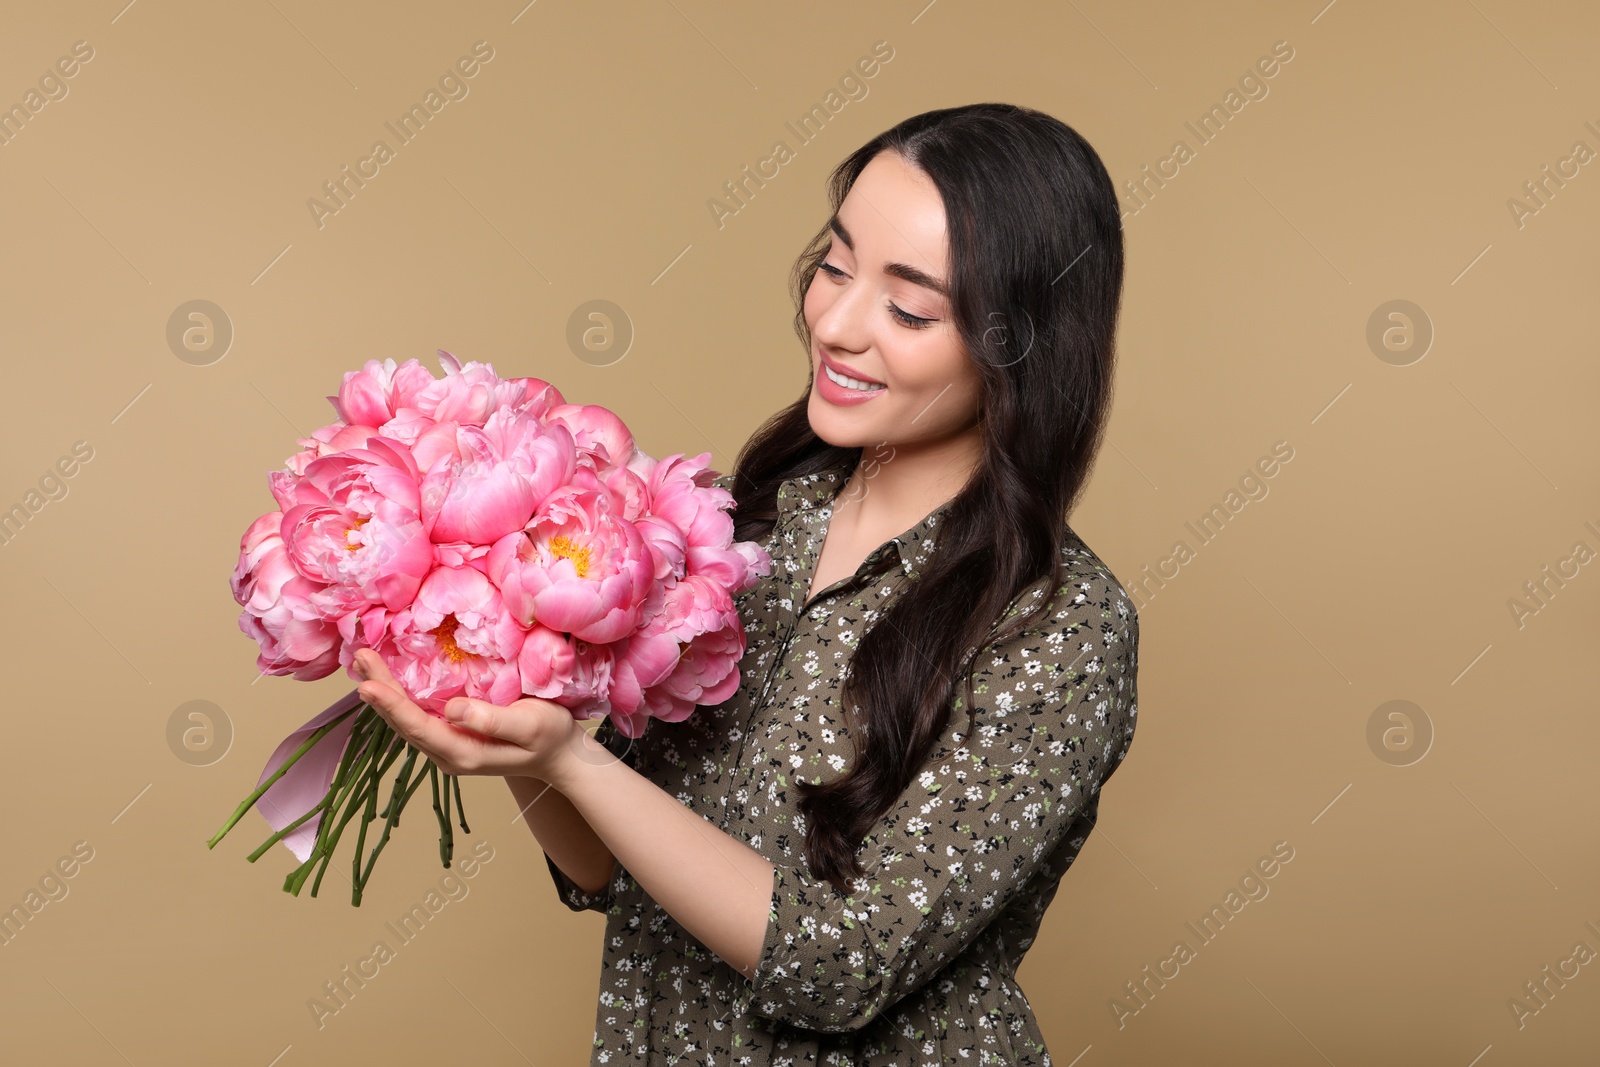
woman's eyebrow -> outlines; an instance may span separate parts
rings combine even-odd
[[[943,280],[936,278],[913,266],[897,262],[885,263],[883,269],[885,273],[931,290],[946,298],[950,296],[948,286]],[[835,214],[829,218],[829,228],[835,233],[848,249],[854,251],[853,239]]]

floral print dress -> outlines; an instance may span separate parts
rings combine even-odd
[[[784,481],[771,536],[772,574],[735,598],[748,635],[739,690],[720,706],[703,706],[682,722],[652,721],[644,736],[629,740],[603,721],[595,734],[618,756],[697,814],[765,856],[775,867],[765,939],[753,982],[712,953],[651,898],[619,863],[603,891],[587,894],[546,857],[561,900],[573,910],[596,910],[607,916],[592,1064],[827,1065],[1015,1064],[1048,1067],[1052,1059],[1015,973],[1066,870],[1093,829],[1101,787],[1126,756],[1136,724],[1137,614],[1119,581],[1069,527],[1057,582],[1068,590],[1044,621],[979,656],[973,690],[980,705],[974,737],[961,735],[968,719],[960,686],[946,731],[933,751],[947,756],[921,773],[861,844],[862,877],[847,897],[808,870],[795,779],[826,780],[844,770],[853,753],[839,699],[841,675],[860,639],[898,589],[929,560],[946,504],[868,555],[856,572],[806,599],[844,469]],[[1048,590],[1043,580],[1012,603],[1014,615]]]

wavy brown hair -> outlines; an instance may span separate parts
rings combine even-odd
[[[968,482],[953,499],[929,563],[861,638],[840,693],[843,709],[858,705],[863,717],[850,732],[857,756],[839,777],[820,783],[795,780],[806,825],[806,858],[812,871],[848,895],[848,882],[865,874],[856,855],[866,835],[931,758],[955,702],[957,681],[966,679],[967,737],[977,721],[969,674],[979,650],[1003,638],[998,626],[1018,595],[1059,569],[1066,520],[1081,493],[1102,439],[1110,403],[1123,268],[1122,232],[1115,189],[1098,155],[1074,129],[1041,111],[999,103],[981,103],[916,114],[873,138],[836,166],[827,184],[834,214],[871,158],[889,149],[929,176],[943,200],[950,245],[952,318],[980,381],[981,456]],[[733,480],[736,538],[765,541],[775,524],[778,486],[788,478],[856,465],[863,449],[830,445],[812,430],[807,413],[811,382],[804,393],[758,428],[738,455]],[[791,278],[796,328],[810,367],[811,336],[804,315],[804,297],[829,243],[830,226],[824,224],[795,261]],[[1020,631],[1052,609],[1055,587],[1015,620]]]

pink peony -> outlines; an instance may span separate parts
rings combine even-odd
[[[709,453],[656,460],[641,451],[623,421],[604,407],[569,404],[552,384],[533,377],[501,379],[489,364],[462,361],[440,349],[441,378],[414,361],[372,360],[345,375],[332,403],[338,420],[313,432],[267,482],[277,506],[246,529],[229,586],[242,609],[238,626],[259,644],[258,670],[310,681],[352,666],[357,649],[374,648],[411,699],[433,716],[458,695],[506,706],[525,695],[559,703],[578,719],[610,716],[623,736],[640,737],[652,718],[675,722],[735,694],[747,641],[733,598],[771,570],[771,560],[759,544],[733,541],[732,494],[714,486]],[[331,855],[331,840],[321,840],[320,797],[346,796],[342,825],[376,797],[354,790],[374,751],[347,751],[359,727],[364,738],[375,714],[352,692],[281,742],[257,782],[260,812],[277,831],[305,819],[280,839],[303,863],[284,885],[296,893],[319,856]],[[441,830],[441,857],[449,857],[449,833]],[[300,753],[322,726],[328,732]]]
[[[582,719],[603,717],[607,711],[614,656],[610,647],[592,645],[536,623],[528,633],[519,657],[519,667],[524,692],[529,695],[558,702],[572,710],[575,717]]]
[[[321,588],[296,572],[280,534],[282,513],[272,512],[258,518],[242,538],[240,559],[231,581],[235,599],[246,607],[238,620],[241,630],[259,642],[258,671],[269,675],[292,674],[300,680],[313,680],[330,674],[340,664],[337,628],[313,611],[307,599]]]
[[[231,586],[242,611],[239,626],[262,646],[258,665],[263,672],[315,679],[352,664],[357,648],[375,648],[418,706],[437,713],[452,696],[466,695],[505,705],[525,694],[560,702],[579,718],[616,715],[619,727],[636,737],[650,717],[679,720],[700,704],[720,702],[735,690],[745,641],[731,598],[771,569],[761,546],[733,541],[732,495],[713,485],[708,453],[657,460],[640,451],[624,422],[602,406],[569,404],[556,387],[536,377],[501,379],[490,364],[462,361],[440,349],[441,378],[414,361],[374,360],[346,374],[332,403],[339,420],[317,430],[268,482],[279,509],[258,518],[245,534]]]
[[[421,707],[436,714],[454,696],[467,695],[504,705],[521,697],[521,683],[517,661],[524,639],[523,630],[504,609],[498,592],[481,571],[470,567],[437,567],[424,582],[413,604],[392,619],[386,644],[376,646],[407,693]]]
[[[381,362],[368,360],[363,370],[346,372],[338,396],[330,398],[341,421],[347,424],[380,428],[404,408],[413,408],[420,393],[435,381],[433,375],[414,358],[398,368],[392,358]]]
[[[602,407],[591,405],[582,406],[566,404],[552,409],[548,416],[550,421],[564,425],[572,435],[579,453],[590,465],[602,470],[625,465],[633,455],[636,449],[632,434],[615,414]]]
[[[626,736],[639,737],[650,717],[676,722],[686,717],[700,704],[716,705],[735,693],[739,680],[737,665],[745,649],[744,634],[728,590],[708,579],[692,576],[664,590],[662,609],[628,640],[627,648],[616,664],[609,696],[618,730]]]
[[[544,512],[525,528],[497,542],[487,557],[486,571],[503,592],[510,612],[524,628],[537,623],[595,644],[619,640],[639,627],[643,604],[653,581],[653,561],[636,526],[610,513],[610,499],[590,472],[580,470],[573,483],[546,498]]]

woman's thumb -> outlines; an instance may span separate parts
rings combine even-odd
[[[453,724],[466,727],[480,733],[498,736],[497,728],[502,724],[494,712],[499,710],[478,699],[459,696],[447,701],[442,710],[444,717]]]
[[[533,738],[527,710],[516,706],[502,707],[480,699],[465,697],[456,697],[447,702],[443,709],[446,719],[454,724],[487,736],[518,744],[525,744]]]

